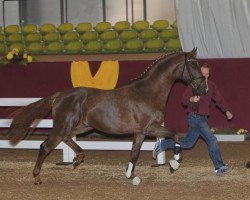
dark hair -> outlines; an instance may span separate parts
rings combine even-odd
[[[209,65],[207,64],[209,63],[203,63],[201,67],[202,67],[210,69]]]

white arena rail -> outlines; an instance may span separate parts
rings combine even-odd
[[[132,141],[76,141],[76,136],[73,138],[77,143],[77,144],[86,150],[132,150]],[[14,146],[10,144],[9,140],[0,140],[0,148],[24,149],[40,149],[40,145],[44,140],[21,140],[18,144]],[[0,98],[0,107],[16,107],[25,106],[36,101],[40,100],[42,98]],[[75,155],[74,153],[65,143],[61,142],[55,149],[63,149],[63,162],[67,163],[72,161]],[[53,128],[53,119],[42,119],[33,123],[32,127],[41,128]],[[152,151],[154,147],[155,142],[151,142],[145,141],[142,146],[140,150],[147,151]],[[12,119],[0,119],[0,128],[7,128],[10,126]],[[165,152],[163,152],[158,155],[157,160],[157,164],[162,165],[160,164],[165,164]]]

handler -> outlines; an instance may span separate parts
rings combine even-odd
[[[182,149],[188,149],[192,148],[200,136],[204,139],[207,144],[209,153],[214,165],[216,175],[220,176],[225,173],[230,172],[233,167],[229,165],[225,165],[222,159],[217,139],[214,135],[210,130],[208,123],[209,108],[212,98],[216,103],[226,115],[227,119],[230,120],[234,117],[233,116],[229,109],[228,105],[220,93],[216,85],[212,81],[208,80],[209,76],[210,69],[207,63],[206,63],[201,66],[201,71],[203,75],[206,79],[208,87],[205,95],[200,96],[194,95],[190,86],[188,86],[184,93],[182,100],[182,104],[188,108],[188,122],[189,128],[186,137],[182,138],[178,144],[173,139],[162,140],[158,140],[155,145],[153,152],[153,156],[155,159],[158,154],[167,149],[174,149],[174,159],[180,162],[180,156]],[[179,164],[176,169],[177,169]]]

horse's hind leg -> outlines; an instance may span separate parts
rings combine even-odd
[[[79,126],[81,127],[77,127],[69,136],[66,137],[68,138],[63,141],[75,152],[76,156],[73,160],[73,167],[75,168],[83,162],[85,157],[84,150],[71,138],[75,135],[80,134],[78,133],[83,133],[87,132],[91,130],[93,130],[93,128],[91,127]]]
[[[76,156],[73,160],[73,167],[75,168],[83,162],[84,162],[85,155],[83,149],[71,138],[68,140],[64,142],[75,152]]]
[[[40,178],[40,171],[43,163],[45,159],[49,154],[62,140],[63,139],[59,136],[54,136],[52,131],[52,133],[40,146],[40,150],[37,159],[36,164],[33,171],[33,176],[35,180],[34,184],[41,184],[42,182]]]
[[[130,157],[131,157],[130,161],[127,167],[126,173],[126,177],[128,178],[132,178],[134,177],[134,173],[135,165],[139,157],[140,151],[140,149],[145,138],[145,135],[140,134],[134,135],[133,144]]]

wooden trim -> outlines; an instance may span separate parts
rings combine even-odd
[[[146,53],[142,54],[93,54],[73,55],[33,55],[38,61],[43,62],[55,62],[74,61],[79,61],[83,60],[90,61],[94,61],[113,60],[125,61],[128,60],[154,60],[164,54],[165,53]]]

